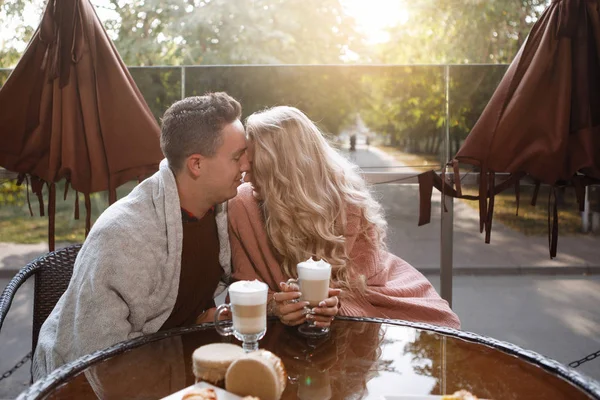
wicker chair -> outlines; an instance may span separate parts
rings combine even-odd
[[[32,355],[36,348],[40,328],[68,286],[71,278],[75,260],[82,244],[75,244],[46,254],[31,262],[19,271],[4,290],[0,298],[0,330],[3,324],[17,290],[31,275],[35,275],[32,344]]]

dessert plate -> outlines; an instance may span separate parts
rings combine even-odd
[[[225,390],[205,382],[200,382],[193,385],[185,388],[160,400],[181,400],[184,394],[194,388],[210,388],[214,389],[216,393],[219,400],[241,400],[241,397]]]

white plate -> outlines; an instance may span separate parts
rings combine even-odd
[[[442,399],[442,395],[383,395],[385,396],[381,396],[381,400],[438,400]],[[486,400],[484,399],[479,399],[482,400]]]
[[[216,393],[219,400],[241,400],[241,397],[205,382],[200,382],[192,386],[187,387],[175,393],[163,398],[162,400],[181,400],[184,394],[194,388],[210,388],[214,389]]]
[[[381,397],[381,400],[438,400],[442,398],[442,396],[436,395],[385,395]]]

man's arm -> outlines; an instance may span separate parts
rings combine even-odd
[[[78,262],[83,270],[72,283],[76,285],[73,289],[76,293],[74,313],[73,344],[79,355],[107,347],[119,342],[142,335],[145,324],[159,310],[153,309],[151,298],[153,290],[159,283],[160,276],[153,276],[153,272],[159,271],[158,264],[153,251],[137,241],[128,240],[116,248],[95,249],[84,253]],[[89,243],[91,247],[95,243]]]
[[[142,244],[135,244],[132,238],[123,238],[119,241],[119,235],[112,234],[109,239],[94,231],[86,241],[77,258],[70,285],[41,329],[35,356],[33,370],[36,378],[42,377],[61,365],[84,355],[120,342],[149,332],[144,331],[147,321],[153,318],[160,318],[161,313],[154,303],[161,300],[153,291],[157,290],[159,281],[162,277],[152,271],[157,271],[159,265],[151,248]]]

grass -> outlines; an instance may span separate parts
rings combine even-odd
[[[514,190],[509,189],[495,196],[494,207],[494,221],[498,221],[511,228],[528,236],[548,234],[548,194],[552,188],[542,186],[539,192],[536,206],[531,205],[534,187],[521,185],[520,190],[520,204],[517,216],[517,204]],[[559,235],[570,235],[581,234],[582,222],[578,206],[573,189],[567,189],[564,194],[562,203],[558,206]],[[463,188],[463,194],[478,194],[478,189],[473,187]],[[463,201],[478,212],[479,208],[478,201]]]
[[[534,189],[533,186],[520,185],[520,203],[518,215],[516,215],[517,207],[515,192],[510,188],[495,196],[494,211],[494,221],[498,221],[514,230],[527,235],[548,235],[548,195],[551,188],[543,185],[540,189],[535,207],[530,205]],[[581,234],[582,222],[578,206],[573,188],[567,188],[564,193],[558,209],[559,235],[572,235]],[[430,169],[439,170],[441,166],[437,155],[414,154],[406,153],[396,148],[387,146],[380,146],[382,150],[395,157],[398,161],[410,166],[417,165],[427,167],[415,168],[420,171],[425,171]],[[478,195],[478,188],[463,186],[463,194]],[[460,200],[464,202],[479,213],[479,205],[478,201]]]
[[[39,203],[36,196],[30,193],[31,206],[34,214],[31,218],[25,196],[25,187],[23,186],[17,200],[11,204],[0,204],[0,242],[9,242],[27,244],[31,244],[48,241],[48,216],[40,217]],[[85,237],[85,211],[84,198],[80,193],[79,202],[80,219],[75,221],[74,216],[75,192],[70,190],[66,201],[63,200],[63,185],[59,184],[57,188],[55,227],[55,239],[57,243],[82,243]],[[91,195],[92,225],[97,218],[108,206],[108,200],[107,193],[103,192]],[[122,186],[117,192],[119,198],[125,196],[136,184],[132,182]],[[47,193],[44,191],[44,206],[47,212]]]

